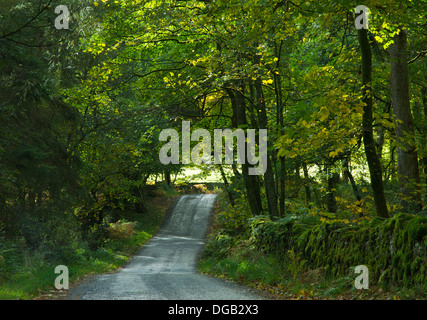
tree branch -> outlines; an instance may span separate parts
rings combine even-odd
[[[410,64],[414,62],[420,58],[427,55],[427,50],[423,51],[422,51],[417,54],[414,58],[409,61],[408,60],[408,64]]]
[[[35,15],[34,17],[33,17],[23,25],[17,29],[13,31],[6,34],[0,36],[0,39],[8,38],[13,35],[19,32],[23,29],[27,27],[40,16],[41,13],[47,9],[50,5],[52,1],[53,0],[49,0],[49,2],[45,5],[41,7]]]

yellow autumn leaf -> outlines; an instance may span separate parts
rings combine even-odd
[[[320,115],[319,120],[322,121],[326,120],[329,116],[329,111],[326,107],[322,107],[320,110],[319,115]]]
[[[379,36],[375,36],[375,40],[379,43],[382,43],[383,41],[383,39]]]

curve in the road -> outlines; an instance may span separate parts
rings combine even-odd
[[[82,284],[69,292],[68,299],[89,300],[105,300],[126,299],[149,300],[247,300],[262,299],[248,288],[220,279],[210,277],[197,273],[196,268],[198,258],[203,246],[216,194],[203,194],[201,195],[187,195],[181,196],[166,217],[164,223],[155,236],[119,271],[112,274],[100,275],[87,278]]]

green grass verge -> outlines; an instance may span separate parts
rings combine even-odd
[[[324,278],[319,270],[297,270],[296,263],[279,261],[274,255],[262,254],[241,243],[230,248],[229,254],[224,257],[202,257],[199,263],[198,268],[201,273],[228,280],[260,290],[269,299],[320,300],[403,300],[427,299],[427,294],[422,286],[414,286],[410,288],[396,288],[385,291],[380,286],[370,286],[368,290],[359,290],[355,288],[354,282],[357,275],[351,274],[338,278]]]

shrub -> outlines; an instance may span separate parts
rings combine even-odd
[[[124,222],[119,220],[115,223],[111,223],[107,228],[108,234],[108,238],[113,239],[122,239],[126,238],[130,236],[134,233],[134,229],[136,224],[136,222]]]
[[[246,224],[247,219],[251,217],[247,202],[243,201],[235,201],[234,206],[228,204],[221,208],[218,214],[217,219],[217,223],[223,228],[225,232],[235,235],[240,233],[242,231]]]
[[[203,252],[203,258],[208,258],[212,257],[217,259],[221,259],[225,257],[229,254],[229,251],[232,246],[233,245],[235,240],[231,237],[228,235],[220,234],[216,236],[209,239],[205,245]]]

